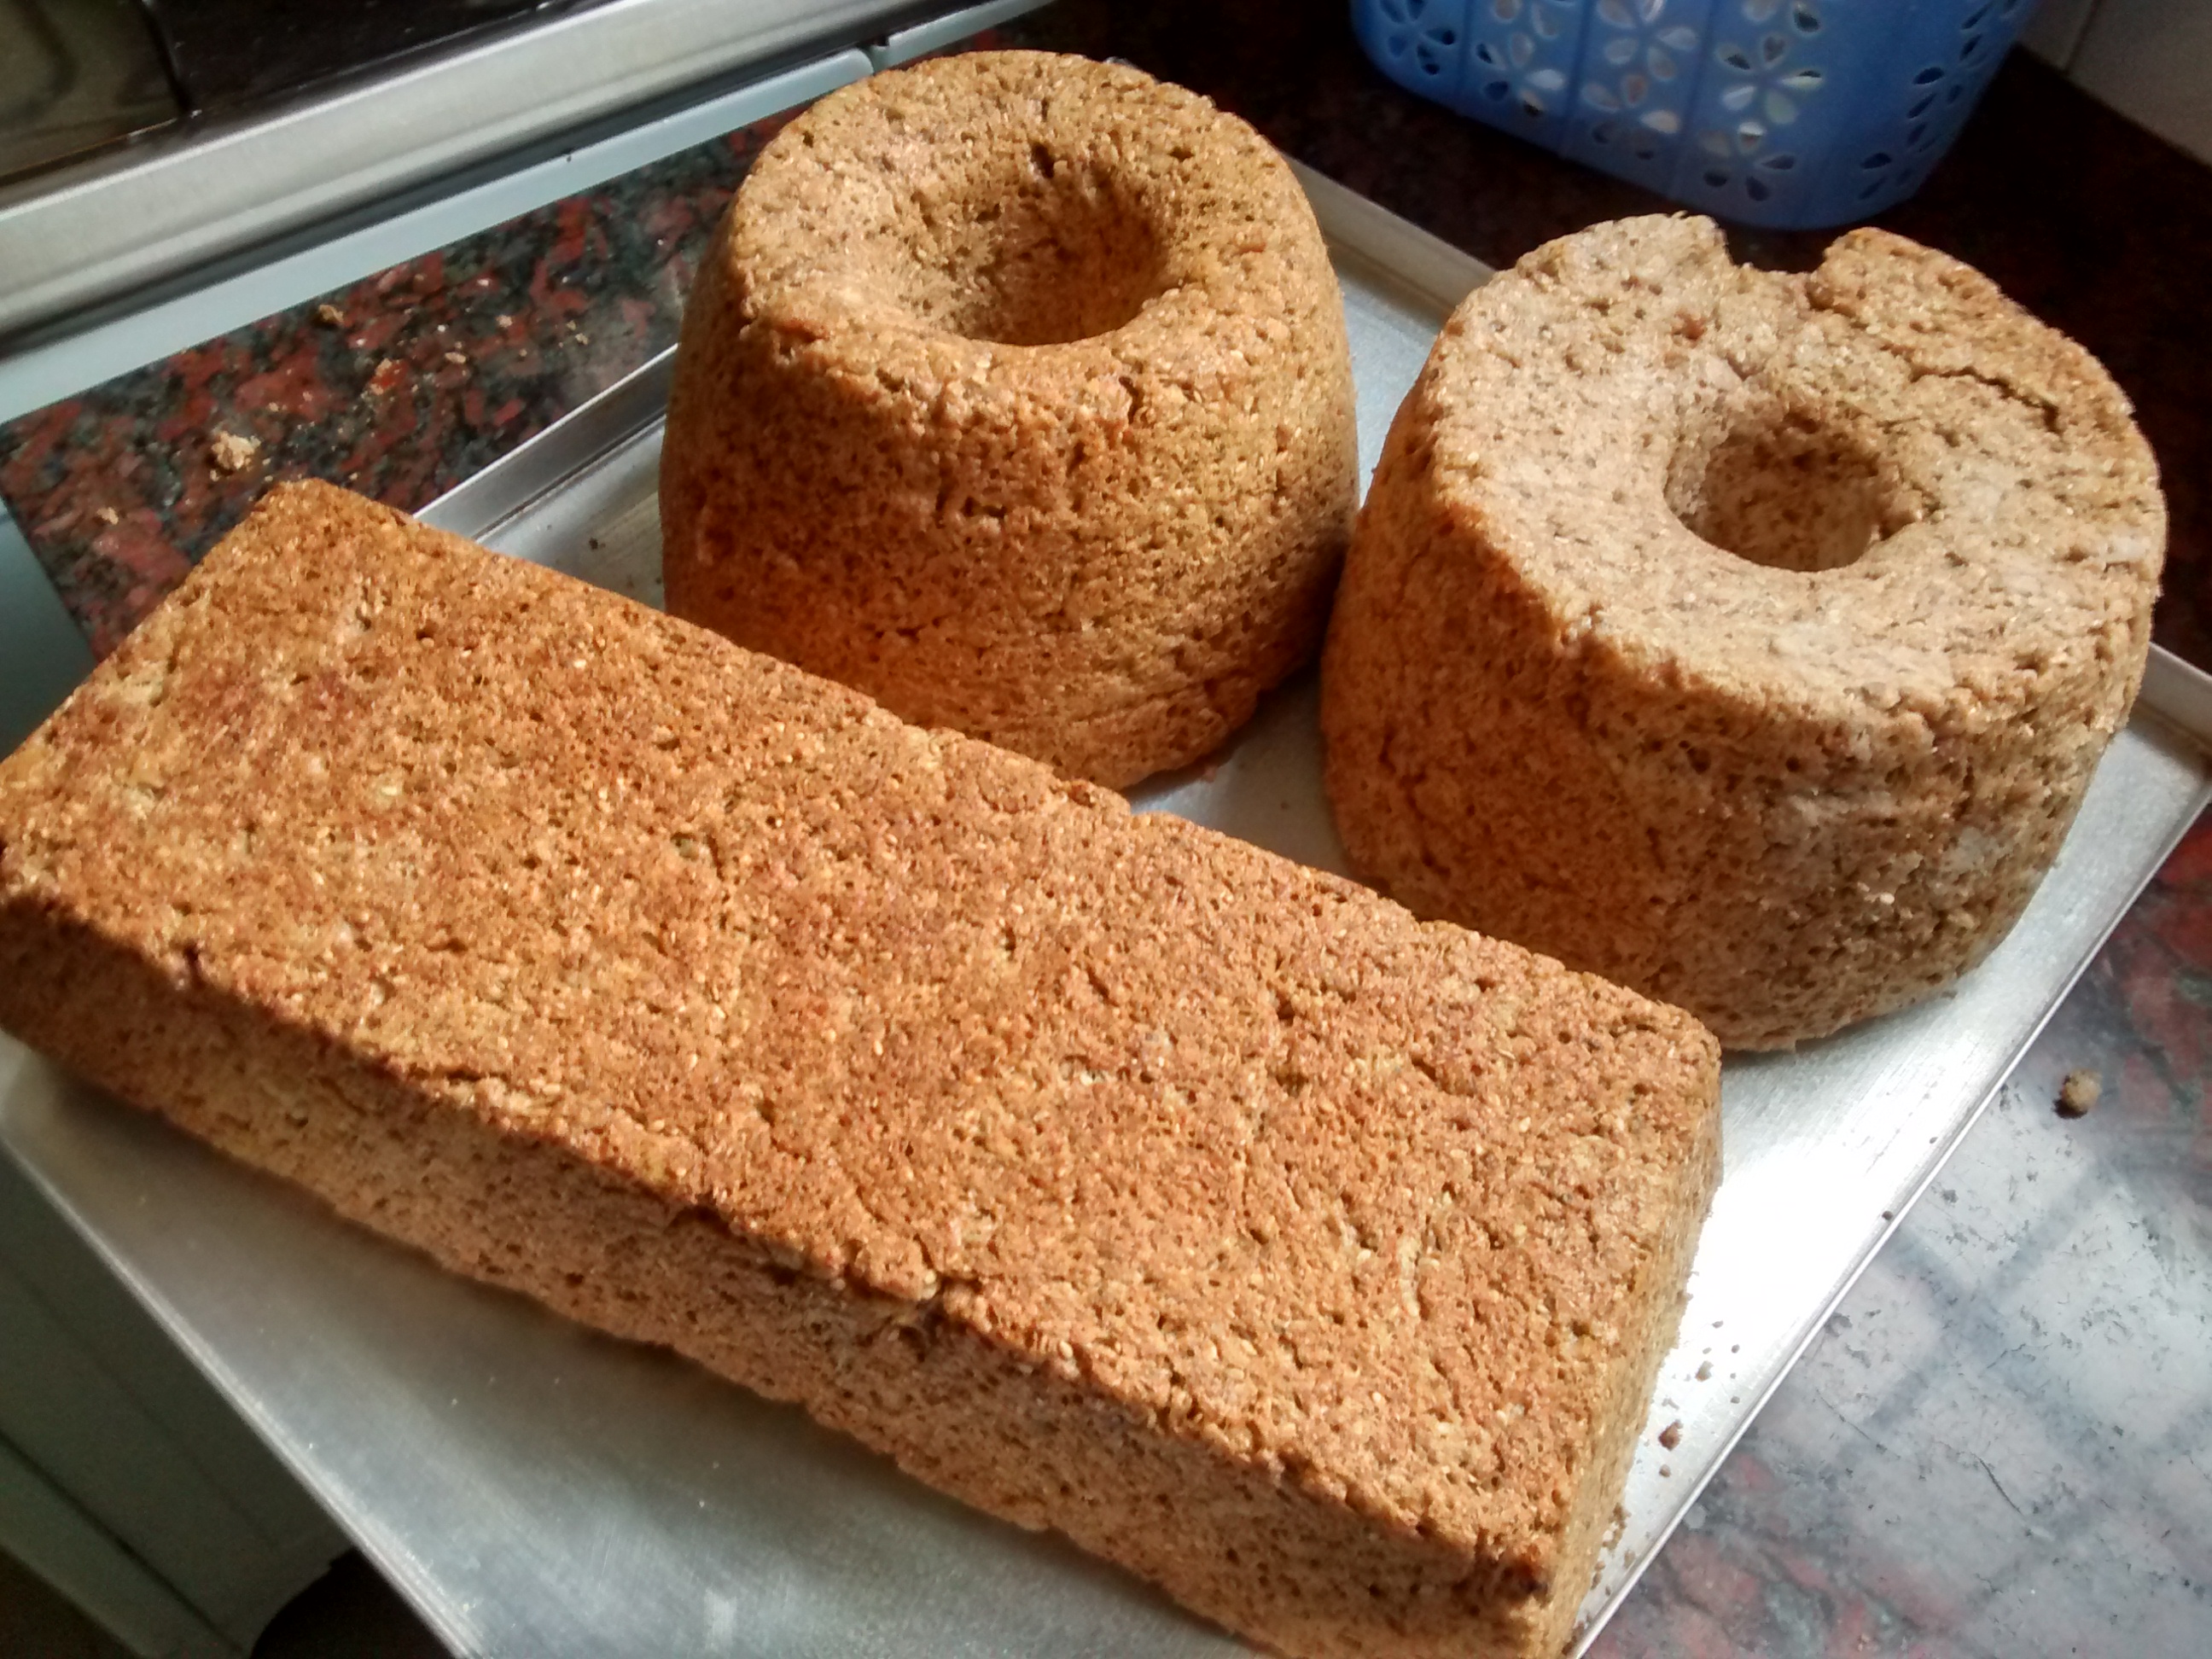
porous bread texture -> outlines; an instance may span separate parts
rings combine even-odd
[[[1289,1656],[1557,1654],[1592,1574],[1717,1171],[1717,1046],[1686,1015],[1170,817],[1133,817],[1117,797],[979,742],[906,726],[857,695],[542,568],[495,556],[328,487],[279,489],[0,771],[0,1023],[98,1082],[445,1262],[613,1332],[672,1347],[856,1436],[934,1485],[1024,1526],[1052,1528]]]
[[[669,608],[736,641],[863,690],[910,721],[963,730],[1114,787],[1199,759],[1249,719],[1260,696],[1317,650],[1357,500],[1352,395],[1341,299],[1314,216],[1289,167],[1252,129],[1195,94],[1121,67],[1036,52],[995,52],[936,60],[836,92],[788,125],[761,155],[732,204],[687,307],[663,455],[660,503]]]
[[[1358,530],[1323,664],[1327,785],[1352,860],[1411,908],[1513,939],[1690,1009],[1731,1047],[1783,1048],[1924,997],[1979,960],[2014,922],[2058,849],[2098,758],[2126,715],[2143,670],[2166,528],[2154,462],[2120,392],[2094,360],[1954,259],[1876,229],[1845,234],[1808,276],[1739,268],[1708,220],[1654,216],[1603,225],[1540,247],[1457,308],[1396,418]]]

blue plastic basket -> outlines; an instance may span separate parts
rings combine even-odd
[[[1401,85],[1466,114],[1720,217],[1777,228],[1817,228],[1865,218],[1911,194],[1954,140],[2033,6],[2033,0],[1352,0],[1354,31],[1375,64]]]

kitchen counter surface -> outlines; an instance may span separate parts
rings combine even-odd
[[[1905,1219],[1596,1644],[1603,1656],[2197,1654],[2212,1624],[2212,819],[2185,840],[1936,1183]],[[0,492],[95,651],[109,650],[272,480],[315,475],[416,508],[672,342],[689,281],[716,216],[774,123],[763,123],[511,222],[0,427]],[[2212,253],[2212,174],[2015,52],[1955,149],[1919,195],[1879,222],[1961,256],[2100,355],[2130,397],[2163,465],[2173,528],[2157,638],[2200,666],[2212,666],[2212,342],[2198,301]],[[1000,40],[1126,58],[1242,112],[1291,154],[1495,265],[1594,220],[1664,207],[1648,194],[1546,155],[1399,91],[1364,63],[1337,4],[1223,4],[1201,29],[1182,9],[1066,0],[1002,32]],[[1738,252],[1765,264],[1808,264],[1826,236],[1742,233]],[[2061,1079],[2083,1067],[2101,1077],[2102,1102],[2079,1121],[2055,1114]]]

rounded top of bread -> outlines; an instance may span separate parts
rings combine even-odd
[[[1109,398],[1124,396],[1112,379],[1122,368],[1165,368],[1192,386],[1234,377],[1246,349],[1279,349],[1292,316],[1334,294],[1310,209],[1289,167],[1251,127],[1196,94],[1123,67],[1049,53],[1003,51],[946,58],[877,76],[830,94],[782,130],[750,171],[718,251],[749,325],[766,325],[819,356],[854,340],[852,371],[888,388],[1000,385],[1079,400],[1091,381]]]
[[[1449,320],[1403,415],[1427,443],[1440,530],[1493,550],[1513,571],[1519,594],[1563,646],[1744,700],[1768,720],[1800,716],[1818,726],[1893,710],[1942,726],[1983,724],[2048,696],[2054,679],[2100,687],[2142,630],[2162,562],[2166,517],[2154,461],[2119,390],[2090,354],[2007,299],[1987,278],[1946,255],[1871,228],[1844,234],[1809,275],[1772,273],[1735,264],[1711,220],[1658,215],[1605,224],[1540,247],[1463,302]]]

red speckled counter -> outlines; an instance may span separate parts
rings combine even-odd
[[[95,652],[109,651],[274,481],[311,476],[340,483],[403,508],[416,509],[673,343],[695,264],[746,166],[779,122],[765,121],[191,349],[0,428],[0,491]]]

